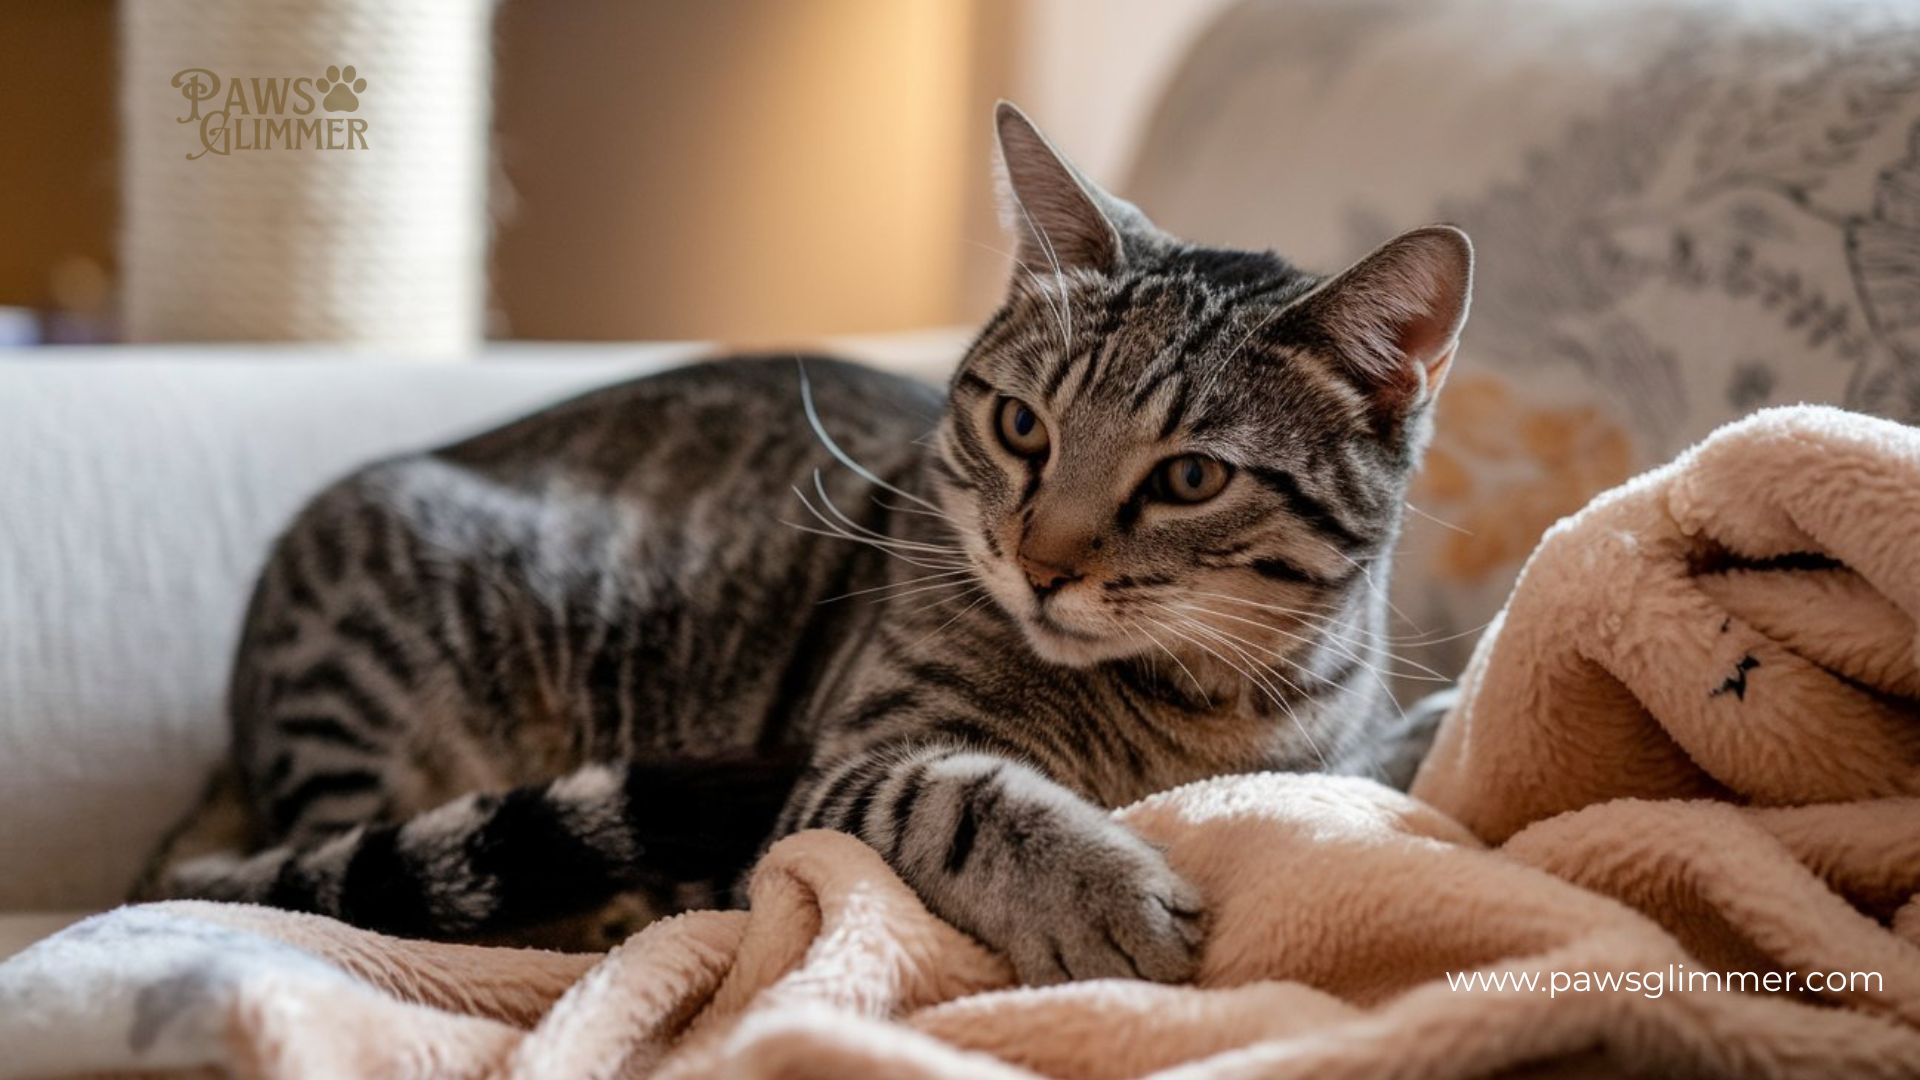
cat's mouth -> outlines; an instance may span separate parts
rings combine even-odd
[[[983,554],[975,556],[982,569],[980,577],[997,605],[1012,620],[1035,655],[1048,662],[1074,667],[1090,666],[1136,651],[1138,643],[1115,633],[1115,625],[1100,608],[1099,598],[1071,592],[1045,597],[1036,596],[1024,578],[1009,562],[988,559]]]
[[[1065,624],[1044,613],[1036,613],[1023,620],[1024,637],[1035,655],[1048,662],[1071,667],[1086,667],[1111,658],[1114,653],[1114,644],[1103,635],[1087,632]]]
[[[1031,623],[1050,634],[1071,640],[1089,643],[1104,640],[1104,635],[1083,631],[1061,622],[1054,617],[1041,604],[1030,619]]]
[[[1115,658],[1133,651],[1133,643],[1115,634],[1111,622],[1094,612],[1075,610],[1076,605],[1063,606],[1059,598],[1043,601],[1036,597],[1020,619],[1029,645],[1041,659],[1068,666],[1085,667]]]

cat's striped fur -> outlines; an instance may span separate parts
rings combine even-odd
[[[1074,173],[1015,111],[1003,106],[999,126],[1020,250],[1009,300],[969,348],[945,400],[914,383],[825,359],[770,358],[694,366],[600,391],[459,444],[368,468],[318,497],[277,544],[254,598],[233,681],[234,762],[259,849],[171,864],[163,892],[272,902],[412,935],[477,935],[593,906],[617,890],[648,889],[663,906],[711,900],[769,839],[803,828],[841,828],[872,844],[939,914],[1006,952],[1029,982],[1111,974],[1177,980],[1191,971],[1203,905],[1154,849],[1110,821],[1107,809],[1206,775],[1261,769],[1365,769],[1388,698],[1382,676],[1386,565],[1433,396],[1464,320],[1471,253],[1456,230],[1421,229],[1328,281],[1270,256],[1182,245]],[[1191,505],[1163,496],[1158,469],[1193,453],[1230,469],[1219,494]],[[1022,457],[997,427],[1009,403],[1049,439],[1045,452]]]

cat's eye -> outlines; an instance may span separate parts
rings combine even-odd
[[[1019,456],[1032,458],[1045,454],[1050,444],[1050,438],[1047,428],[1033,409],[1023,401],[1008,397],[1002,398],[998,407],[996,427],[1002,443],[1011,451]]]
[[[1154,490],[1162,498],[1171,502],[1192,504],[1208,500],[1219,494],[1230,478],[1231,470],[1225,463],[1203,455],[1189,454],[1167,460],[1158,467],[1154,479]]]

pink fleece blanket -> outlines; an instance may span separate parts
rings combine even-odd
[[[698,912],[653,925],[604,957],[397,941],[314,917],[192,902],[124,908],[82,923],[0,966],[0,1076],[223,1070],[244,1077],[1371,1077],[1479,1077],[1535,1068],[1557,1073],[1920,1077],[1920,430],[1821,408],[1772,410],[1727,428],[1675,462],[1604,496],[1550,532],[1479,649],[1412,798],[1359,779],[1274,775],[1223,778],[1160,794],[1119,813],[1205,895],[1212,915],[1202,973],[1190,987],[1104,980],[1039,990],[1013,988],[1005,962],[930,914],[871,850],[843,835],[805,832],[777,844],[754,873],[751,912]]]

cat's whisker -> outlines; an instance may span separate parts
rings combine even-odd
[[[1056,284],[1060,295],[1060,307],[1063,314],[1065,327],[1062,362],[1070,362],[1074,354],[1073,346],[1072,303],[1055,248],[1044,228],[1036,225],[1053,267]]]
[[[884,500],[877,496],[873,496],[872,500],[875,505],[894,513],[902,513],[934,518],[958,525],[955,518],[945,512],[929,510],[906,506]]]
[[[1193,590],[1188,595],[1216,599],[1248,606],[1256,609],[1272,611],[1292,617],[1300,621],[1304,627],[1335,636],[1353,645],[1370,645],[1390,643],[1392,639],[1361,626],[1339,623],[1332,618],[1331,611],[1319,611],[1262,602],[1230,594]],[[1347,636],[1341,630],[1352,630],[1358,637]]]
[[[1206,627],[1207,631],[1241,644],[1248,649],[1257,650],[1261,655],[1270,656],[1289,666],[1306,678],[1315,678],[1312,671],[1280,649],[1274,649],[1207,623],[1203,620],[1182,615],[1192,621]],[[1188,605],[1178,605],[1168,610],[1191,611],[1218,616],[1222,614],[1209,609]],[[1262,666],[1274,671],[1275,676],[1287,682],[1288,687],[1296,693],[1305,693],[1302,689],[1288,680],[1269,664],[1263,661]],[[1297,640],[1311,644],[1313,639],[1295,637]],[[1253,624],[1271,630],[1275,628],[1256,623]]]
[[[1247,332],[1227,356],[1226,360],[1216,367],[1220,370],[1230,369],[1233,362],[1239,353],[1259,331],[1263,329],[1271,323],[1281,314],[1289,309],[1290,305],[1281,305],[1270,312]]]
[[[922,593],[954,588],[968,584],[971,577],[970,570],[961,579],[920,586],[902,591],[875,598],[874,602],[893,600]]]
[[[1267,683],[1223,655],[1187,631],[1204,629],[1191,620],[1175,616],[1176,622],[1171,624],[1149,617],[1154,624],[1166,630],[1177,639],[1203,651],[1250,682],[1272,697],[1274,692]],[[1275,697],[1276,704],[1283,704]]]
[[[807,533],[864,544],[909,564],[924,569],[936,570],[959,569],[956,564],[949,562],[931,562],[893,550],[877,542],[842,532],[819,528],[784,519],[778,519],[780,524]]]
[[[952,595],[939,597],[903,612],[903,617],[911,618],[962,600],[968,599],[985,592],[984,586],[973,586]]]
[[[1182,660],[1142,626],[1142,633],[1170,658],[1193,683],[1196,689],[1211,709],[1212,701],[1204,686]],[[1149,616],[1142,616],[1143,618],[1171,634],[1178,640],[1184,640],[1176,631],[1153,619]]]
[[[1321,769],[1329,767],[1330,759],[1306,724],[1302,723],[1297,712],[1290,703],[1284,700],[1269,682],[1214,652],[1217,658],[1256,684],[1269,699],[1284,712],[1294,727],[1306,740],[1310,751],[1319,760]],[[1184,622],[1193,629],[1210,637],[1238,655],[1251,667],[1259,668],[1280,681],[1296,694],[1304,694],[1300,687],[1289,680],[1269,664],[1264,663],[1234,642],[1242,640],[1199,621],[1183,617]],[[1193,644],[1206,648],[1205,644],[1189,638]]]
[[[1406,624],[1413,627],[1417,633],[1425,633],[1413,619],[1392,603],[1390,597],[1380,589],[1373,577],[1370,566],[1371,558],[1365,563],[1353,557],[1335,545],[1325,540],[1316,541],[1350,564],[1361,576],[1370,592]]]
[[[1384,671],[1377,665],[1364,658],[1342,649],[1342,654],[1366,671],[1383,693],[1386,700],[1404,720],[1405,714],[1388,680],[1397,674],[1390,671]],[[1233,619],[1276,631],[1306,643],[1311,643],[1312,639],[1292,635],[1281,629],[1198,606],[1193,609],[1219,617]],[[1305,666],[1283,655],[1279,650],[1272,650],[1271,653],[1310,678],[1314,676]],[[1437,681],[1450,684],[1453,680],[1436,675],[1432,680],[1422,680],[1415,676],[1398,676],[1413,681]],[[1388,659],[1402,660],[1387,652]],[[1256,643],[1246,642],[1251,646],[1259,648]]]
[[[826,516],[797,487],[792,489],[803,505],[820,523],[835,535],[847,539],[880,547],[888,551],[916,553],[928,558],[959,562],[953,558],[965,554],[962,549],[901,540],[868,530],[868,536],[851,531],[844,525]]]
[[[1272,624],[1195,604],[1182,604],[1186,609],[1242,623],[1275,633],[1304,645],[1311,645],[1321,643],[1315,638],[1297,634]],[[1425,681],[1451,683],[1452,679],[1418,662],[1385,649],[1380,649],[1382,657],[1413,669],[1420,674],[1394,672],[1395,676],[1413,681]],[[1333,633],[1330,627],[1319,627],[1321,635],[1327,645],[1336,649],[1343,657],[1377,672],[1377,667],[1347,646],[1353,644],[1366,645]]]
[[[928,549],[901,542],[875,537],[864,536],[850,531],[827,518],[803,499],[803,505],[824,527],[823,534],[867,545],[902,557],[913,555],[929,562],[943,564],[929,568],[956,569],[964,565],[963,553],[936,549]]]
[[[902,581],[889,583],[855,590],[817,601],[820,606],[859,596],[885,592],[940,579],[967,578],[973,572],[969,569],[955,569],[906,579]],[[888,599],[911,594],[919,589],[909,589],[903,592],[895,592],[888,596],[879,599]],[[951,581],[946,584],[960,584],[962,581]]]
[[[1055,248],[1045,229],[1034,220],[1024,204],[1020,204],[1020,211],[1028,227],[1039,239],[1052,267],[1059,292],[1058,305],[1054,314],[1062,322],[1064,359],[1072,356],[1071,303]],[[1043,291],[1049,301],[1049,306],[1053,307],[1053,297]]]
[[[908,609],[906,614],[912,614],[924,611],[962,597],[970,596],[977,592],[984,592],[987,588],[985,584],[976,580],[974,581],[962,581],[951,584],[965,586],[961,591],[950,595],[936,597],[919,607]]]
[[[1070,321],[1063,321],[1061,307],[1055,305],[1048,287],[1040,279],[1014,252],[975,240],[967,240],[970,245],[1001,255],[1026,276],[1036,294],[1046,299],[1046,305],[1064,342],[1071,345]],[[1064,304],[1064,288],[1062,284],[1062,298]]]
[[[1306,725],[1301,723],[1298,713],[1270,682],[1249,668],[1259,668],[1288,686],[1296,693],[1300,693],[1299,688],[1270,666],[1249,655],[1216,629],[1194,620],[1181,617],[1182,623],[1194,631],[1209,637],[1242,658],[1249,667],[1243,667],[1197,638],[1189,635],[1181,635],[1182,639],[1203,650],[1250,682],[1280,709],[1306,740],[1310,751],[1319,759],[1321,768],[1325,770],[1330,760]]]
[[[1462,631],[1439,635],[1416,635],[1402,638],[1370,631],[1365,631],[1358,627],[1352,628],[1370,636],[1373,641],[1382,645],[1410,648],[1426,648],[1476,636],[1492,623],[1488,621]],[[1301,613],[1302,619],[1311,630],[1335,626],[1326,616],[1309,613]]]
[[[1475,535],[1472,531],[1441,518],[1417,506],[1409,501],[1403,500],[1403,505],[1406,509],[1414,514],[1461,535],[1471,537]]]
[[[1479,634],[1491,623],[1483,623],[1476,627],[1434,638],[1424,634],[1403,638],[1355,627],[1350,627],[1373,641],[1408,647],[1425,647],[1444,643]],[[1214,598],[1310,620],[1319,620],[1319,625],[1332,625],[1327,622],[1329,612],[1269,603],[1223,593],[1200,591],[1194,591],[1192,595]]]
[[[973,239],[967,239],[965,242],[974,247],[999,255],[1008,260],[1010,264],[1025,274],[1037,293],[1048,296],[1047,289],[1036,274],[1019,259],[1017,254],[1002,247]],[[1049,302],[1050,311],[1053,307]]]
[[[1136,636],[1145,637],[1143,633],[1132,620],[1116,619],[1122,631],[1130,642],[1135,640]],[[1149,673],[1158,678],[1157,657],[1149,653],[1145,655]],[[1146,638],[1150,643],[1152,639]]]
[[[879,487],[907,499],[912,502],[932,510],[939,510],[937,506],[882,479],[859,463],[838,445],[826,431],[813,400],[810,380],[806,372],[804,361],[796,356],[803,408],[811,428],[823,446],[838,460],[858,475]]]
[[[1341,638],[1327,627],[1316,628],[1323,640],[1291,633],[1282,628],[1252,620],[1241,619],[1229,613],[1196,607],[1195,610],[1261,627],[1304,644],[1322,644],[1368,671],[1385,688],[1384,678],[1410,682],[1449,684],[1455,680],[1408,657],[1385,648]],[[1355,650],[1376,649],[1379,663]]]
[[[912,652],[943,632],[951,625],[977,608],[991,598],[990,594],[983,594],[937,627],[932,631],[909,647],[907,651]],[[956,597],[941,601],[929,606],[938,607]]]
[[[1388,651],[1381,651],[1388,660],[1417,667],[1432,674],[1433,678],[1429,679],[1382,670],[1377,664],[1343,649],[1342,654],[1351,659],[1366,671],[1383,693],[1383,697],[1404,722],[1406,714],[1388,679],[1398,677],[1413,681],[1435,681],[1450,684],[1453,680]],[[1226,613],[1200,607],[1195,609],[1220,617],[1249,622],[1306,642],[1312,640],[1289,634],[1280,628],[1269,626]],[[1291,665],[1309,675],[1306,669],[1294,661],[1288,660]],[[1323,627],[1321,633],[1326,634],[1327,630]],[[1376,762],[1375,771],[1379,771]]]
[[[825,489],[821,473],[816,469],[813,474],[814,485],[822,504],[845,525],[860,533],[894,545],[932,552],[960,553],[964,550],[958,544],[938,544],[922,541],[904,540],[875,530],[852,519],[839,509]]]
[[[1161,604],[1162,611],[1186,625],[1205,634],[1229,648],[1249,662],[1263,669],[1279,680],[1294,694],[1303,695],[1304,690],[1266,663],[1249,654],[1246,650],[1230,643],[1235,642],[1251,645],[1255,644],[1181,613],[1170,605]],[[1275,702],[1292,715],[1293,711],[1290,704],[1276,698]],[[1297,663],[1292,665],[1307,674]],[[1251,673],[1242,672],[1251,678]]]

